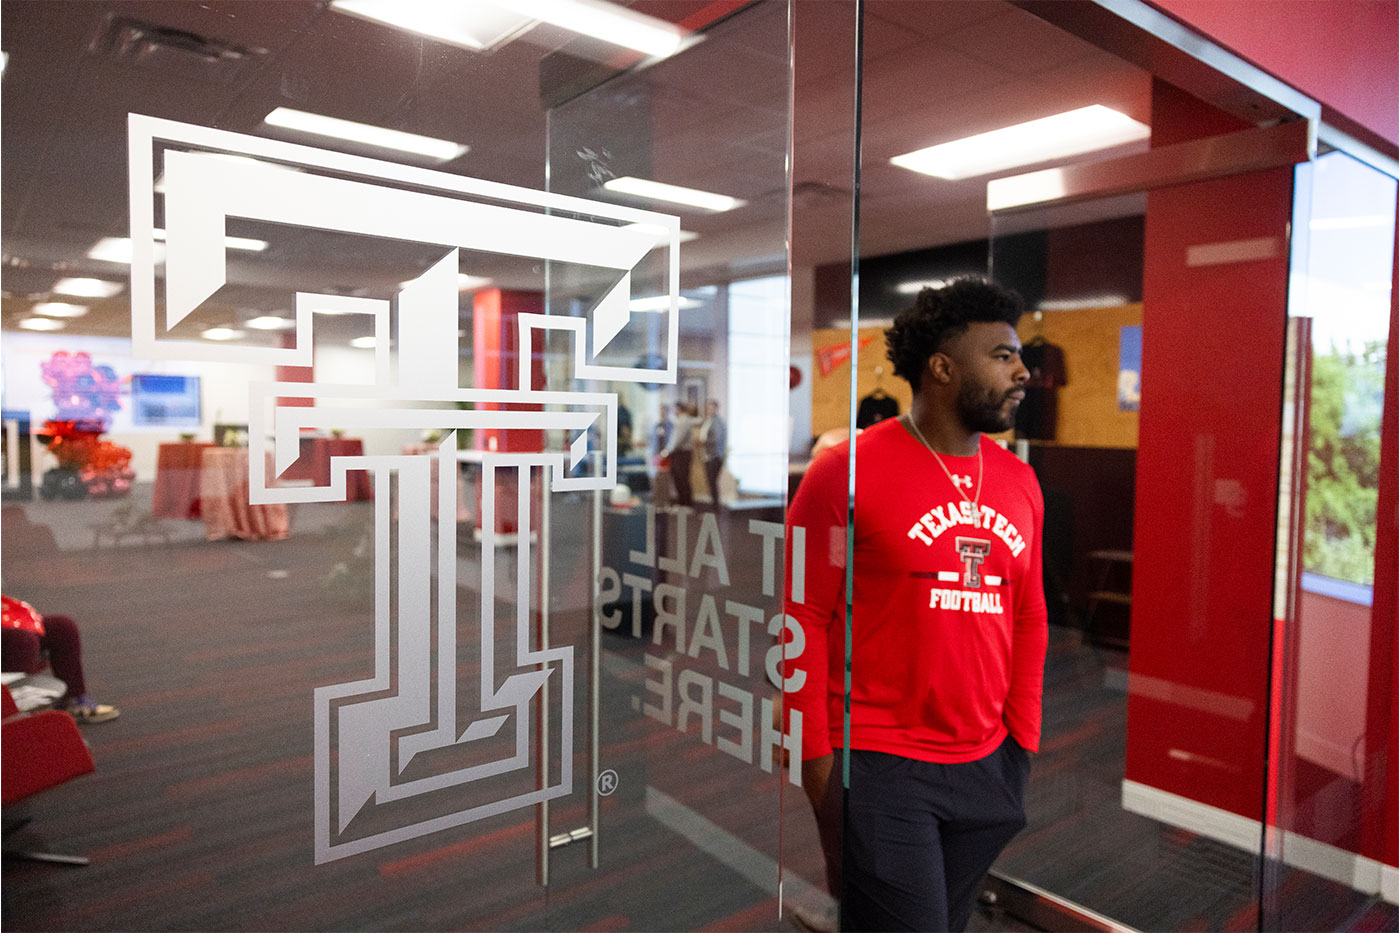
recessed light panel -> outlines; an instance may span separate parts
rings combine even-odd
[[[42,302],[35,304],[32,308],[33,313],[56,318],[76,318],[86,315],[89,311],[88,306],[62,302]]]
[[[440,0],[333,0],[331,10],[429,37],[458,47],[476,51],[488,50],[504,43],[536,22],[534,18],[489,2],[445,3]]]
[[[603,186],[607,190],[663,202],[694,207],[714,212],[727,211],[745,205],[745,201],[730,196],[627,176],[608,180]]]
[[[288,330],[295,327],[295,321],[284,317],[268,315],[255,317],[245,322],[246,326],[258,330],[270,331],[275,330]]]
[[[950,180],[957,180],[1111,147],[1148,138],[1151,134],[1148,126],[1101,104],[1087,107],[932,146],[892,158],[891,163],[914,171]]]
[[[87,253],[87,257],[96,260],[130,265],[132,261],[132,245],[130,239],[125,237],[103,237],[93,245]],[[164,262],[164,245],[159,243],[153,243],[153,257],[156,262]]]
[[[201,336],[206,339],[216,341],[229,341],[237,339],[243,336],[243,332],[229,327],[213,327],[202,332]]]
[[[369,146],[423,156],[438,161],[448,161],[466,153],[469,147],[455,142],[355,122],[278,106],[263,119],[267,125]]]
[[[69,277],[58,280],[51,290],[56,294],[78,297],[99,298],[110,298],[120,293],[125,288],[124,283],[94,278],[76,277]]]
[[[635,50],[654,57],[666,57],[674,54],[686,44],[689,32],[671,23],[604,0],[495,0],[495,4],[576,33]]]
[[[658,58],[673,55],[699,37],[672,23],[605,0],[476,0],[452,4],[439,0],[333,0],[332,10],[422,35],[453,45],[475,51],[494,49],[542,22]]]

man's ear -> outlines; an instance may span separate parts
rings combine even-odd
[[[926,372],[938,384],[949,384],[953,378],[951,358],[946,354],[939,351],[930,356],[926,364]]]

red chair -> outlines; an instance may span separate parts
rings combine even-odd
[[[0,796],[4,807],[95,770],[94,761],[74,719],[66,712],[51,709],[26,713],[19,711],[8,689],[3,687],[3,721],[0,725]],[[3,851],[4,858],[86,866],[89,860],[83,857],[40,852],[14,851],[7,848]],[[25,819],[4,828],[5,835],[22,827],[29,822]]]

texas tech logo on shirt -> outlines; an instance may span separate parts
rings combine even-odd
[[[1003,581],[1000,577],[981,573],[981,564],[991,553],[991,540],[958,535],[955,540],[955,547],[964,567],[963,572],[941,571],[936,574],[939,580],[949,582],[961,581],[967,589],[960,590],[937,587],[931,589],[929,607],[978,613],[1003,614],[1000,591],[980,592],[984,583],[991,587],[999,587]]]
[[[956,549],[964,564],[963,585],[970,588],[980,588],[982,584],[982,577],[980,573],[980,565],[991,552],[991,542],[985,539],[958,536],[955,540]]]
[[[965,500],[959,503],[949,501],[946,505],[932,508],[910,527],[906,535],[929,546],[948,529],[964,526],[989,530],[1007,545],[1013,557],[1017,557],[1026,546],[1026,542],[1014,525],[994,508]]]

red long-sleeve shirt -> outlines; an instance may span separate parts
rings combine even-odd
[[[864,431],[856,441],[854,596],[851,620],[851,700],[850,747],[945,763],[972,761],[990,754],[1009,733],[1027,750],[1038,751],[1047,631],[1041,567],[1042,494],[1032,469],[985,436],[980,440],[984,466],[979,497],[977,457],[942,457],[975,511],[929,451],[893,418]],[[805,672],[805,681],[787,702],[803,714],[803,760],[819,757],[844,744],[845,556],[848,492],[848,443],[820,453],[811,465],[789,510],[788,525],[805,527],[805,575],[796,591],[789,580],[787,610],[803,627],[803,652],[788,662],[789,670]]]

